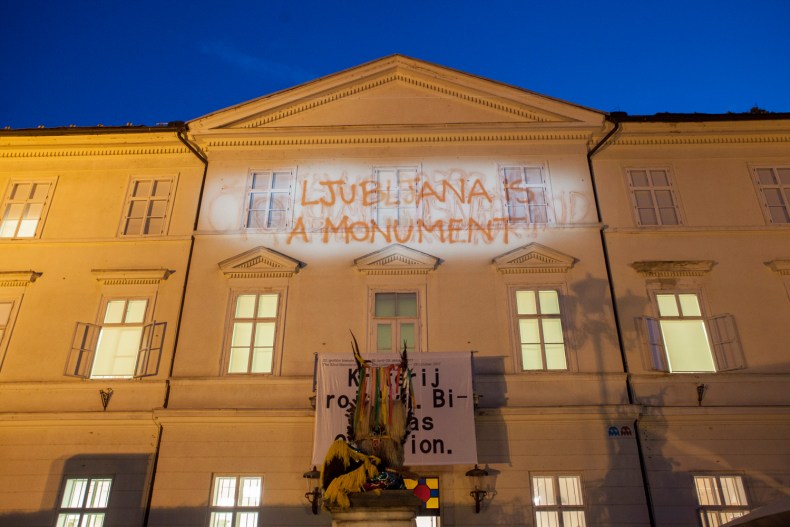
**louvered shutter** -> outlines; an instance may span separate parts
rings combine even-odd
[[[728,314],[711,317],[708,324],[710,329],[717,371],[726,371],[745,368],[745,362],[737,330],[733,316]]]
[[[157,375],[160,363],[165,332],[166,323],[162,322],[159,323],[153,322],[144,326],[140,346],[138,353],[134,377],[138,378]]]
[[[643,317],[639,319],[640,331],[642,339],[642,346],[646,364],[653,370],[666,372],[668,369],[664,344],[661,332],[660,323],[658,319],[653,317]]]
[[[95,354],[99,337],[102,327],[98,325],[82,322],[78,322],[76,326],[74,335],[64,374],[70,376],[84,378],[89,378],[91,373]]]

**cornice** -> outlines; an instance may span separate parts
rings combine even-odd
[[[94,269],[90,272],[95,276],[96,280],[105,285],[133,285],[156,284],[166,279],[176,271],[165,269]]]
[[[36,281],[43,273],[30,270],[24,271],[0,271],[0,287],[23,287]]]
[[[765,263],[772,271],[776,272],[781,275],[786,276],[790,276],[790,260],[776,259]]]
[[[27,147],[19,149],[0,149],[0,158],[41,158],[64,157],[86,157],[109,156],[150,155],[189,154],[190,152],[187,148],[173,145],[169,147],[164,146],[160,147],[129,146],[119,147],[78,147],[51,147],[47,146],[35,147]]]
[[[625,133],[618,136],[610,142],[611,145],[624,146],[682,145],[736,144],[786,143],[790,141],[790,133],[764,133],[742,134],[699,134],[680,131],[652,135],[634,134]]]
[[[703,276],[711,271],[716,262],[708,260],[699,260],[697,261],[640,261],[631,263],[631,267],[644,277],[658,278],[673,277]]]
[[[205,149],[216,148],[239,148],[283,146],[319,146],[352,145],[409,144],[488,142],[587,142],[592,135],[588,132],[555,130],[540,132],[467,132],[449,133],[445,132],[427,133],[411,133],[391,134],[359,132],[345,135],[256,136],[248,137],[237,135],[231,137],[218,137],[204,136]]]

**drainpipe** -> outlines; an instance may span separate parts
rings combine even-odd
[[[626,374],[626,385],[629,405],[635,405],[635,400],[631,379],[631,375],[625,350],[616,299],[610,259],[604,225],[599,231],[612,304],[613,313],[618,343],[623,369]],[[633,421],[634,434],[647,508],[649,523],[651,527],[656,527],[651,494],[644,453],[639,427],[639,418]],[[587,154],[588,169],[590,174],[598,222],[602,225],[603,221],[592,158],[621,128],[619,121],[608,118],[614,126]]]
[[[187,137],[188,125],[185,125],[176,132],[178,139],[203,163],[203,171],[192,233],[190,239],[190,245],[185,273],[184,284],[177,322],[172,355],[166,383],[166,389],[163,404],[163,409],[168,407],[170,392],[170,378],[172,377],[176,351],[178,347],[183,311],[185,302],[186,292],[194,248],[195,240],[194,232],[198,227],[199,216],[208,168],[208,160],[205,154],[198,146],[193,144]],[[151,475],[143,521],[143,525],[147,527],[149,522],[154,486],[157,471],[164,426],[154,417],[157,428],[157,440],[151,470]]]

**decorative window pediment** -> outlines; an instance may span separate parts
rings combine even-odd
[[[94,269],[90,271],[102,285],[133,285],[156,284],[166,279],[176,271],[165,269],[159,269]]]
[[[776,272],[781,275],[790,276],[790,260],[785,260],[777,259],[765,263],[772,271]]]
[[[385,275],[420,274],[426,274],[436,268],[440,262],[439,258],[421,252],[399,244],[394,244],[385,248],[356,259],[355,264],[358,270],[366,274]]]
[[[266,278],[289,277],[298,272],[301,266],[301,262],[265,247],[261,246],[220,262],[219,268],[226,278]]]
[[[643,277],[656,278],[693,277],[703,276],[711,271],[716,262],[708,260],[689,260],[685,261],[642,261],[634,262],[630,265]]]
[[[532,243],[494,258],[493,262],[498,270],[504,274],[527,273],[565,273],[574,266],[576,259],[568,255],[537,243]]]
[[[25,271],[0,271],[0,287],[16,287],[25,286],[36,281],[43,273],[27,270]]]

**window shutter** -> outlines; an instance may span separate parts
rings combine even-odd
[[[640,332],[642,339],[642,345],[646,359],[645,361],[651,369],[664,372],[668,371],[666,356],[659,320],[653,317],[643,317],[639,319]]]
[[[726,314],[711,317],[708,324],[711,332],[711,338],[713,345],[715,361],[716,361],[717,371],[725,371],[745,368],[745,362],[733,315]]]
[[[71,348],[68,358],[65,370],[64,375],[89,379],[91,372],[92,366],[98,340],[102,327],[98,325],[88,323],[78,322],[76,326]]]
[[[159,323],[153,322],[144,326],[140,347],[137,358],[134,377],[138,378],[157,375],[162,352],[166,323],[162,322]]]

